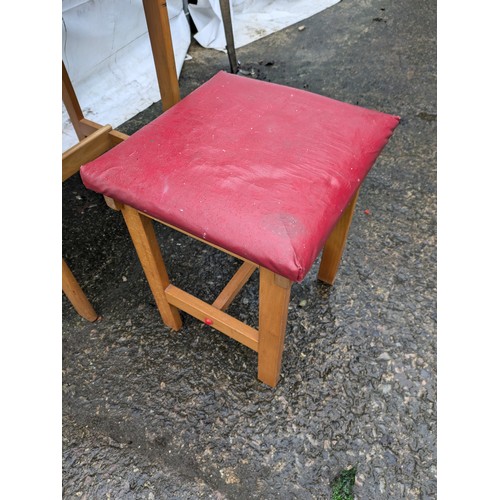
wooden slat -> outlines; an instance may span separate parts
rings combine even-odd
[[[112,129],[110,124],[102,127],[63,153],[62,158],[62,180],[64,181],[74,174],[79,171],[80,166],[85,163],[93,160],[114,146],[108,134]]]
[[[330,234],[324,247],[319,269],[318,274],[318,279],[330,285],[333,284],[341,259],[347,238],[348,232],[354,211],[359,192],[358,189],[345,209],[343,213]]]
[[[225,313],[184,291],[170,284],[165,291],[168,302],[196,318],[204,322],[209,318],[212,327],[234,339],[257,352],[259,335],[258,331],[233,317]]]
[[[63,258],[62,263],[62,287],[65,294],[79,315],[91,322],[95,321],[99,316],[97,314],[66,263]]]
[[[213,303],[212,306],[222,311],[226,310],[257,268],[257,266],[249,262],[244,262],[232,278]]]
[[[261,267],[260,271],[259,306],[259,337],[258,360],[258,379],[270,386],[275,388],[280,376],[282,355],[288,314],[288,308],[292,282],[286,278],[277,275],[271,271]]]
[[[62,66],[62,99],[77,136],[79,140],[82,140],[86,135],[80,123],[83,118],[83,114],[75,92],[63,61]]]
[[[165,0],[143,0],[143,4],[149,35],[157,76],[161,98],[163,111],[168,109],[180,100],[180,95],[176,69],[166,2]]]
[[[91,134],[103,127],[102,125],[84,118],[81,108],[72,84],[64,64],[62,62],[62,95],[63,101],[78,138],[80,141]],[[113,147],[129,137],[125,134],[111,129],[110,134],[113,145]]]
[[[85,135],[89,135],[103,126],[88,119],[84,118],[80,120],[81,126],[85,133]],[[129,136],[116,130],[110,130],[109,135],[114,147],[115,146],[127,139]]]

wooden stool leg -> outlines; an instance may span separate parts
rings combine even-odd
[[[149,284],[164,323],[171,328],[177,331],[181,328],[182,323],[178,309],[169,303],[165,294],[165,290],[170,283],[167,272],[155,234],[152,222],[149,218],[144,216],[130,206],[123,205],[121,209],[123,215],[136,250]]]
[[[353,214],[359,192],[358,189],[346,208],[330,234],[324,247],[319,269],[318,274],[318,279],[328,284],[332,285],[339,266]]]
[[[258,379],[271,387],[275,387],[280,377],[282,355],[287,321],[289,300],[292,282],[289,280],[261,267],[260,272],[259,307],[259,332],[258,355]]]
[[[79,315],[91,322],[95,321],[98,317],[95,311],[66,263],[63,258],[62,263],[62,287],[65,294]]]

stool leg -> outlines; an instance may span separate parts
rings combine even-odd
[[[170,283],[167,272],[155,234],[152,222],[148,217],[144,216],[130,206],[123,205],[121,209],[123,215],[136,250],[162,318],[163,322],[168,326],[176,331],[181,328],[182,323],[178,309],[169,303],[165,294],[165,289]]]
[[[318,279],[330,285],[334,282],[335,276],[339,266],[353,214],[359,192],[359,188],[349,203],[346,207],[343,213],[330,234],[324,247],[319,269],[318,274]]]
[[[87,298],[85,294],[82,290],[67,264],[63,258],[62,263],[62,287],[65,294],[79,315],[91,322],[95,321],[98,317],[94,309]]]
[[[271,387],[275,387],[280,377],[282,355],[287,321],[288,309],[292,281],[289,280],[261,267],[260,272],[259,307],[259,332],[258,355],[258,379]]]

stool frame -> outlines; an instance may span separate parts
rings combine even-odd
[[[177,332],[182,327],[181,310],[248,347],[258,353],[258,379],[272,388],[279,382],[292,281],[229,251],[137,210],[130,206],[105,196],[106,203],[115,210],[121,211],[164,324]],[[173,285],[170,280],[153,227],[153,220],[172,228],[237,258],[243,262],[241,266],[211,305]],[[358,194],[357,190],[324,244],[318,275],[318,279],[332,286],[341,259]],[[242,322],[225,312],[238,293],[243,287],[257,268],[259,269],[259,326],[258,330]]]

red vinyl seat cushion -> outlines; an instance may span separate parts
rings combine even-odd
[[[301,281],[309,270],[335,224],[374,163],[399,121],[398,117],[341,102],[305,91],[220,72],[213,78],[119,145],[81,168],[81,177],[86,187],[129,205],[142,212],[254,262],[294,281]]]

